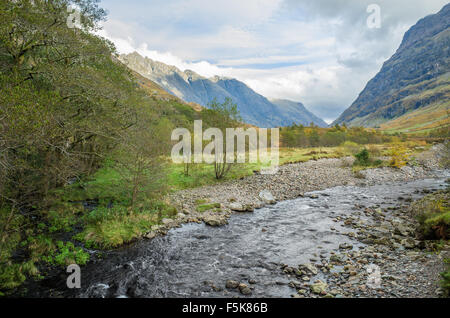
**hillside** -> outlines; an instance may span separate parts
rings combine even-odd
[[[421,124],[427,127],[441,126],[442,114],[447,109],[450,92],[450,3],[436,14],[425,17],[419,21],[405,33],[402,43],[394,55],[384,63],[379,73],[371,79],[355,101],[333,124],[362,125],[368,127],[397,127],[403,130],[410,126],[421,126],[420,121],[428,119]],[[388,122],[399,118],[397,122],[390,123]]]
[[[323,121],[310,113],[303,107],[298,107],[293,105],[285,106],[276,105],[271,102],[265,97],[255,92],[245,84],[235,79],[216,76],[212,78],[205,78],[189,70],[182,72],[178,68],[140,56],[137,52],[120,56],[121,61],[134,71],[155,82],[170,93],[189,103],[195,103],[206,107],[216,97],[220,102],[227,98],[231,98],[237,105],[243,120],[247,123],[261,127],[267,127],[286,126],[296,123],[310,123],[311,117],[315,124],[321,126],[326,125]]]
[[[285,114],[291,116],[296,116],[296,114],[301,114],[301,119],[295,123],[307,126],[312,122],[319,127],[328,127],[327,123],[306,109],[306,107],[301,103],[283,99],[270,99],[270,102],[279,107],[280,111]]]
[[[184,104],[189,106],[197,111],[201,111],[203,108],[202,106],[196,103],[190,102],[192,103],[187,103],[182,100],[174,95],[169,93],[160,86],[154,82],[134,71],[132,73],[137,84],[151,97],[157,100],[168,102],[176,102],[180,104]]]

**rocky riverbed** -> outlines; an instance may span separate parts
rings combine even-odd
[[[283,263],[280,268],[289,278],[294,279],[288,284],[297,292],[291,295],[296,298],[309,297],[414,297],[422,298],[443,296],[444,292],[437,281],[441,280],[439,273],[444,271],[444,258],[450,258],[450,246],[432,241],[423,241],[419,239],[418,224],[414,216],[416,212],[408,204],[413,201],[411,196],[399,196],[397,202],[382,209],[379,204],[367,207],[363,205],[355,204],[351,215],[345,218],[337,217],[333,221],[342,225],[344,229],[343,233],[363,244],[356,247],[347,243],[340,244],[338,249],[332,252],[330,257],[320,256],[320,261],[292,266]],[[424,195],[430,193],[429,189],[415,190],[414,195]],[[322,279],[315,279],[320,272]]]
[[[439,168],[439,145],[417,157],[416,164],[398,169],[384,168],[364,170],[356,176],[351,169],[351,158],[320,160],[282,166],[277,175],[258,175],[217,185],[182,191],[172,194],[171,199],[181,212],[176,219],[164,219],[163,225],[152,228],[146,238],[129,246],[109,252],[82,268],[82,289],[70,290],[64,287],[65,274],[49,288],[43,285],[34,289],[37,295],[60,297],[305,297],[440,297],[443,292],[439,286],[439,273],[444,270],[443,258],[448,256],[449,246],[440,246],[438,253],[432,243],[425,243],[416,237],[416,222],[409,209],[410,204],[427,194],[446,188],[449,172]],[[198,201],[214,203],[211,210],[202,212],[197,211]]]
[[[443,259],[449,247],[442,247],[439,253],[425,246],[414,234],[415,226],[413,217],[408,214],[408,205],[426,194],[446,188],[446,175],[441,171],[442,177],[409,181],[393,181],[377,185],[365,186],[341,186],[305,193],[304,197],[279,202],[248,213],[232,214],[226,226],[214,227],[203,224],[190,223],[171,230],[166,235],[140,241],[122,250],[113,251],[103,259],[87,265],[82,271],[82,288],[73,296],[80,297],[438,297],[442,292],[439,288],[439,274],[443,269]]]
[[[443,258],[448,256],[449,246],[437,246],[419,240],[416,234],[417,224],[409,209],[410,204],[427,194],[447,187],[448,171],[438,170],[439,145],[417,158],[417,164],[399,169],[382,168],[363,171],[362,176],[356,177],[349,168],[351,158],[322,160],[283,166],[277,175],[255,175],[245,179],[227,182],[219,185],[178,192],[171,196],[184,212],[175,220],[164,220],[164,225],[153,229],[148,236],[152,240],[143,240],[130,247],[112,252],[104,259],[87,265],[83,272],[83,289],[73,296],[80,297],[352,297],[440,297],[443,292],[439,286],[439,273],[444,270]],[[197,212],[198,199],[216,203],[213,211]]]
[[[146,236],[150,238],[166,233],[168,229],[190,222],[203,222],[212,226],[220,226],[226,224],[229,217],[234,213],[251,211],[279,201],[297,198],[302,196],[307,192],[325,189],[341,185],[356,186],[366,186],[393,181],[404,181],[422,179],[437,176],[436,170],[439,166],[439,155],[442,151],[443,145],[435,145],[429,150],[419,154],[416,158],[415,165],[409,165],[399,169],[386,167],[373,169],[367,169],[357,173],[353,172],[351,166],[354,159],[350,157],[335,159],[327,159],[313,160],[303,163],[288,164],[280,167],[278,173],[271,175],[256,174],[239,180],[234,180],[214,185],[179,191],[169,196],[169,200],[180,212],[175,220],[167,219],[163,221],[163,226],[155,226]],[[197,212],[198,201],[203,201],[216,204],[220,209],[215,208],[210,211]]]

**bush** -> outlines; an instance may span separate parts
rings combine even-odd
[[[85,265],[89,259],[89,254],[85,252],[81,247],[75,247],[72,242],[66,242],[58,241],[56,244],[58,249],[57,251],[53,251],[47,256],[43,257],[44,260],[49,263],[58,265],[63,266],[69,265],[74,263],[80,265]]]
[[[445,271],[441,273],[442,280],[440,282],[441,286],[444,291],[444,297],[449,297],[450,295],[450,258],[446,258],[444,261],[446,265],[446,271]]]
[[[38,270],[37,269],[32,261],[28,261],[28,262],[17,264],[10,263],[6,264],[0,264],[0,289],[5,291],[12,289],[21,285],[26,279],[26,275],[32,275],[34,276],[38,274]],[[2,294],[0,290],[0,296]]]
[[[450,212],[449,199],[450,189],[438,192],[434,194],[429,195],[414,203],[412,207],[419,223],[419,233],[426,239],[447,239],[450,235]]]
[[[358,153],[354,155],[356,159],[354,164],[356,165],[363,166],[369,166],[371,163],[368,150],[365,148]]]
[[[389,162],[389,166],[396,168],[400,168],[404,166],[408,163],[409,156],[405,148],[401,146],[395,146],[390,150],[389,154],[391,158]]]

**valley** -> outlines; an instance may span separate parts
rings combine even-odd
[[[209,50],[208,62],[192,58],[209,44],[223,45],[221,37],[197,42],[173,41],[174,32],[147,38],[179,48],[190,60],[182,63],[170,53],[147,50],[147,44],[123,50],[124,41],[112,41],[100,28],[109,26],[106,12],[97,0],[68,0],[40,1],[0,1],[0,225],[0,298],[160,298],[276,297],[287,298],[445,298],[449,296],[450,212],[450,3],[411,26],[394,54],[384,62],[352,104],[337,117],[325,114],[348,105],[340,105],[326,94],[338,91],[347,94],[353,84],[333,73],[344,68],[337,39],[303,37],[295,46],[290,40],[268,53],[254,48],[267,43],[243,40],[237,47]],[[183,65],[221,68],[222,63],[238,63],[233,74],[257,74],[270,84],[260,93],[250,87],[253,81],[221,76],[208,76],[147,57],[153,55]],[[267,140],[242,137],[243,154],[232,138],[225,138],[229,129],[250,129],[254,133],[268,130]],[[66,269],[77,264],[82,274],[82,289],[68,289]],[[213,162],[190,160],[196,144],[210,151],[205,156]],[[173,160],[177,137],[186,137],[182,155],[186,162]],[[224,38],[229,41],[262,25],[256,24],[250,28],[224,28],[234,36]],[[79,25],[68,22],[71,4],[81,11]],[[225,151],[233,158],[244,157],[244,163],[227,162],[219,155]],[[278,154],[276,160],[263,162],[264,151]],[[113,29],[134,33],[131,26],[118,24]],[[164,18],[164,24],[176,28],[180,18],[173,21]],[[247,161],[255,150],[256,139],[259,146],[255,162]],[[338,56],[338,66],[326,59],[315,65],[317,60]],[[194,127],[197,121],[202,121],[200,141]],[[276,164],[278,169],[266,173],[267,166]],[[239,48],[240,56],[226,57]],[[269,22],[275,15],[261,24],[273,27]],[[201,30],[187,27],[185,33]],[[381,41],[380,33],[371,40]]]

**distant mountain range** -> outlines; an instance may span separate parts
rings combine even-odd
[[[402,43],[394,55],[385,62],[377,75],[371,79],[355,101],[332,125],[344,123],[351,126],[380,127],[387,130],[410,132],[427,130],[449,124],[450,94],[450,4],[446,4],[438,13],[425,17],[419,21],[405,33]]]
[[[267,127],[288,126],[294,124],[308,125],[312,122],[316,125],[322,127],[327,127],[326,123],[306,109],[301,103],[284,100],[276,100],[270,101],[265,97],[255,92],[245,84],[235,79],[216,76],[212,78],[205,78],[190,70],[182,71],[175,67],[143,57],[135,52],[127,55],[121,55],[119,59],[131,69],[146,78],[154,82],[169,93],[189,103],[195,103],[206,107],[215,98],[221,102],[228,97],[236,103],[241,116],[246,123],[261,127]]]
[[[288,116],[290,118],[297,118],[296,123],[301,125],[308,126],[312,122],[320,127],[327,127],[328,125],[320,118],[316,116],[305,108],[305,106],[301,103],[288,100],[284,99],[269,99],[270,102],[278,107],[284,116]]]

